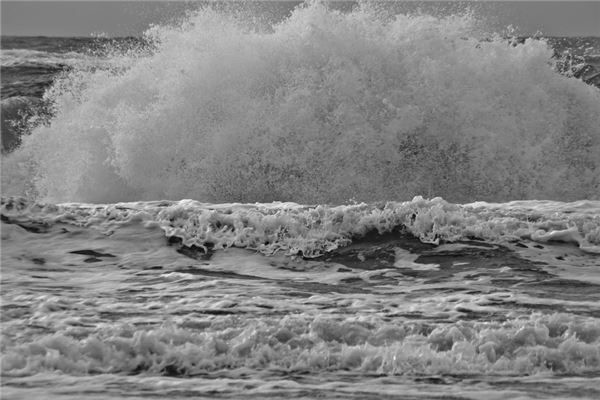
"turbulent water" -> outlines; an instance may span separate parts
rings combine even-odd
[[[302,206],[292,203],[210,205],[189,200],[88,205],[82,204],[45,205],[5,198],[2,205],[3,393],[13,396],[99,397],[151,396],[225,398],[247,397],[266,398],[427,398],[449,394],[461,398],[571,397],[598,398],[600,364],[600,202],[565,203],[532,201],[500,204],[476,203],[460,206],[436,199],[415,198],[412,202],[339,206]]]
[[[512,38],[486,30],[484,21],[471,12],[446,16],[396,12],[393,7],[368,4],[352,7],[311,2],[295,8],[274,4],[268,17],[240,9],[199,8],[181,20],[149,29],[142,38],[110,39],[2,38],[2,396],[8,398],[247,398],[595,398],[600,396],[600,90],[593,85],[600,46],[597,38]]]
[[[600,187],[600,94],[597,88],[556,72],[553,48],[544,41],[530,39],[512,46],[507,39],[485,31],[474,16],[386,15],[382,10],[365,6],[352,12],[337,12],[317,3],[300,9],[269,29],[251,24],[244,18],[207,9],[194,14],[177,26],[152,28],[145,36],[156,47],[88,63],[59,80],[47,93],[54,117],[50,126],[38,126],[3,166],[3,184],[13,192],[52,201],[110,202],[114,201],[193,198],[204,202],[292,200],[301,203],[337,203],[346,201],[409,200],[415,195],[438,196],[454,201],[548,198],[559,200],[599,199]]]

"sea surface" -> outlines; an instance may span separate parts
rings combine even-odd
[[[141,38],[2,37],[1,343],[1,394],[3,399],[248,398],[265,399],[600,399],[600,90],[598,84],[600,38],[516,37],[487,29],[485,19],[473,12],[431,13],[401,10],[389,3],[335,3],[313,2],[198,6],[184,18],[151,27]]]

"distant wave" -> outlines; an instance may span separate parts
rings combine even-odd
[[[51,66],[74,65],[88,59],[89,57],[83,54],[75,52],[59,53],[42,51],[27,49],[8,49],[2,51],[1,63],[2,67],[16,67],[39,66]]]

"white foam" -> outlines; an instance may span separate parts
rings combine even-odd
[[[415,270],[438,270],[440,266],[437,264],[426,264],[413,262],[420,256],[416,254],[412,254],[408,251],[404,249],[400,248],[395,248],[395,258],[394,267],[399,268],[407,268]]]
[[[155,46],[154,52],[111,57],[110,68],[75,70],[46,93],[55,114],[50,126],[39,126],[16,153],[3,159],[2,180],[4,194],[27,195],[50,201],[114,202],[136,200],[192,198],[211,202],[292,200],[303,203],[338,203],[348,201],[410,200],[414,195],[441,196],[452,201],[505,200],[519,198],[598,199],[600,188],[598,175],[600,147],[600,90],[559,74],[553,70],[552,49],[542,40],[529,40],[514,46],[498,35],[482,32],[474,15],[439,17],[400,14],[392,16],[364,5],[344,14],[330,9],[319,1],[295,9],[289,18],[264,30],[231,16],[204,7],[177,26],[153,27],[146,35]]]
[[[594,320],[579,320],[563,315],[533,315],[530,319],[512,320],[502,323],[463,322],[438,326],[428,333],[417,324],[404,323],[400,324],[389,323],[373,318],[368,322],[352,319],[289,317],[279,320],[270,318],[248,319],[241,325],[234,321],[216,321],[199,330],[183,329],[170,324],[148,329],[135,329],[125,326],[106,326],[77,338],[59,333],[39,336],[30,342],[10,347],[3,358],[2,370],[5,376],[12,377],[56,370],[71,374],[148,372],[159,373],[167,368],[184,376],[245,367],[253,369],[276,368],[286,371],[310,371],[347,370],[392,375],[481,373],[542,374],[552,371],[578,374],[596,370],[600,364],[598,345],[600,334]]]
[[[411,252],[396,250],[398,265],[363,271],[358,259],[343,267],[333,262],[285,256],[301,249],[312,257],[375,230],[384,233],[400,226],[430,241],[460,238],[478,229],[500,242],[544,228],[559,229],[561,224],[588,227],[595,221],[592,202],[577,212],[557,212],[573,208],[564,202],[538,212],[534,222],[515,206],[461,206],[438,199],[396,203],[329,207],[292,204],[209,204],[190,201],[163,201],[109,204],[39,204],[20,199],[2,199],[2,378],[8,394],[32,398],[44,389],[65,396],[101,392],[116,397],[131,395],[133,388],[172,397],[177,389],[207,397],[252,391],[257,397],[276,397],[278,384],[294,393],[313,388],[337,395],[350,393],[349,381],[361,382],[376,397],[397,389],[421,394],[423,379],[451,380],[447,387],[464,397],[466,390],[452,379],[476,379],[485,395],[487,387],[508,376],[511,394],[533,379],[571,390],[577,383],[555,383],[559,377],[578,376],[579,386],[592,387],[600,367],[598,305],[595,293],[579,294],[578,288],[593,290],[586,277],[553,291],[544,288],[563,275],[550,264],[544,268],[559,276],[544,275],[538,269],[545,259],[532,255],[537,264],[530,269],[479,266],[423,270]],[[567,258],[564,268],[572,274],[599,273],[595,259],[570,243],[548,242],[543,248],[565,248],[590,264]],[[189,244],[196,244],[214,252],[211,257],[189,257],[177,251],[180,245],[167,243],[165,232],[174,232]],[[467,247],[442,244],[443,251],[484,251],[472,240]],[[382,244],[369,235],[367,244],[375,248]],[[442,258],[444,253],[426,250],[421,253]],[[440,384],[431,383],[432,396],[439,394]],[[538,251],[524,238],[528,252]],[[187,378],[174,382],[164,374]],[[513,283],[498,288],[504,278]]]
[[[490,242],[505,243],[520,239],[539,241],[544,243],[552,240],[577,244],[582,251],[593,253],[600,244],[600,202],[587,202],[585,208],[578,203],[555,203],[555,208],[551,208],[544,202],[529,201],[527,210],[508,203],[503,206],[482,203],[463,205],[449,203],[440,198],[429,200],[418,197],[409,202],[389,202],[385,204],[359,204],[343,206],[304,206],[292,203],[252,204],[230,204],[214,205],[187,200],[176,202],[142,202],[107,205],[66,204],[57,206],[34,203],[21,199],[3,199],[3,214],[19,220],[41,222],[46,224],[67,223],[91,225],[104,232],[118,232],[129,223],[142,223],[149,228],[162,228],[167,237],[179,237],[184,245],[217,250],[232,247],[246,248],[268,254],[302,255],[309,258],[319,256],[344,246],[372,231],[384,233],[398,229],[407,231],[424,242],[438,244],[442,241],[455,241],[476,238]]]

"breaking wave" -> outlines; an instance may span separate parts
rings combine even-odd
[[[57,371],[78,375],[108,373],[157,373],[169,376],[189,376],[236,368],[277,369],[290,373],[340,370],[389,375],[507,373],[519,375],[554,372],[562,374],[596,372],[600,364],[598,345],[600,330],[593,319],[578,318],[561,314],[545,316],[535,314],[529,319],[520,319],[503,322],[460,322],[434,328],[426,323],[391,323],[375,317],[341,320],[292,316],[274,319],[249,320],[245,326],[239,327],[233,318],[220,323],[205,322],[200,329],[172,327],[168,325],[149,330],[139,330],[127,325],[101,328],[97,333],[81,337],[58,334],[42,336],[33,342],[11,348],[3,359],[2,372],[7,377],[24,376],[47,371]],[[57,314],[57,303],[51,299],[45,299],[39,308],[45,313]]]
[[[527,40],[519,45],[482,29],[476,18],[469,14],[444,17],[387,13],[364,4],[348,12],[336,11],[317,1],[297,7],[287,19],[266,28],[253,26],[244,19],[206,7],[191,14],[180,25],[152,27],[145,35],[154,45],[154,52],[112,58],[116,68],[74,70],[45,94],[52,104],[54,117],[47,125],[38,126],[15,153],[3,159],[2,184],[5,195],[25,195],[46,201],[112,202],[163,198],[172,199],[191,198],[208,202],[294,201],[300,203],[336,203],[349,201],[407,200],[416,195],[437,196],[456,202],[543,198],[567,200],[600,198],[600,90],[555,71],[552,50],[544,40]]]
[[[373,232],[379,235],[396,231],[406,232],[425,243],[437,244],[472,239],[504,243],[522,239],[540,242],[558,242],[574,244],[588,253],[600,253],[600,201],[584,201],[569,203],[542,201],[522,201],[498,204],[480,202],[464,205],[450,203],[440,198],[428,200],[418,196],[411,201],[332,206],[305,206],[293,203],[245,204],[210,204],[189,200],[121,203],[105,205],[68,204],[56,205],[30,202],[21,198],[2,198],[3,221],[19,226],[30,231],[60,230],[61,224],[92,227],[101,232],[112,233],[116,228],[138,223],[161,229],[165,236],[188,247],[195,247],[204,252],[236,247],[254,250],[266,255],[278,253],[314,258],[344,246]]]

